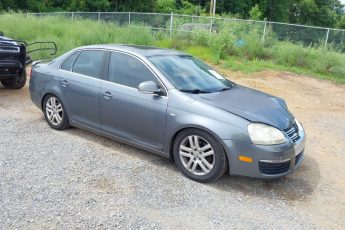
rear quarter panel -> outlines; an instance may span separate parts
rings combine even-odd
[[[29,82],[29,86],[30,96],[32,101],[38,108],[42,109],[42,103],[45,95],[49,94],[50,93],[62,98],[62,93],[58,86],[59,78],[56,74],[56,68],[52,67],[47,64],[38,64],[32,67],[32,72],[31,77]]]

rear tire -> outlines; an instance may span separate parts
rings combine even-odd
[[[24,87],[26,83],[27,77],[26,70],[24,69],[18,76],[14,77],[14,78],[2,80],[1,82],[4,87],[4,88],[11,89],[20,89]]]
[[[45,118],[50,127],[56,130],[62,130],[66,129],[70,127],[67,114],[65,109],[62,103],[59,98],[54,95],[50,94],[45,97],[43,104],[43,110]]]
[[[176,138],[174,143],[173,152],[174,159],[178,168],[187,177],[198,182],[205,183],[217,180],[220,177],[224,174],[228,167],[228,162],[226,154],[221,145],[213,136],[206,132],[198,129],[188,129],[179,133]]]

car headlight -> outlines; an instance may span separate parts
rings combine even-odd
[[[249,125],[248,126],[248,132],[251,139],[254,144],[263,145],[272,145],[285,143],[286,140],[284,135],[283,132],[276,128],[271,126],[260,123],[253,123]]]
[[[296,119],[295,120],[295,121],[297,125],[298,129],[298,133],[300,134],[304,133],[304,129],[301,123]]]

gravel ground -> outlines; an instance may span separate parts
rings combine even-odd
[[[247,228],[256,229],[288,228],[301,229],[343,229],[345,225],[345,87],[305,77],[278,72],[263,72],[250,76],[229,73],[235,81],[285,98],[290,108],[303,123],[306,129],[308,137],[305,159],[300,169],[293,174],[281,179],[273,180],[263,180],[229,176],[225,176],[216,182],[209,184],[200,184],[187,179],[179,173],[175,165],[166,159],[75,128],[60,132],[51,129],[44,120],[43,115],[30,101],[27,86],[20,91],[0,89],[0,229],[107,229],[111,228],[150,229],[185,229],[189,228],[212,229]]]

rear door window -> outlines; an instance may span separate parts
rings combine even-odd
[[[73,66],[80,52],[79,51],[74,53],[69,57],[67,58],[61,66],[61,69],[69,71],[72,71]]]
[[[81,51],[80,55],[78,57],[73,66],[73,72],[96,78],[100,78],[101,74],[103,59],[105,53],[104,51],[96,50],[84,50],[86,51]]]

